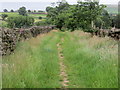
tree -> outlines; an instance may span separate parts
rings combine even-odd
[[[29,27],[33,25],[34,23],[34,18],[33,17],[25,16],[16,16],[12,17],[8,17],[7,21],[8,25],[8,27],[13,28],[18,28],[25,27]]]
[[[39,18],[40,19],[42,19],[41,15]]]
[[[28,12],[31,12],[31,10],[28,10]]]
[[[18,11],[20,15],[26,16],[27,14],[26,8],[25,7],[21,7],[21,9],[20,7]]]
[[[5,18],[9,17],[8,16],[7,14],[1,14],[2,19],[5,20]]]
[[[6,9],[2,10],[5,12],[8,12],[8,10]]]
[[[63,29],[61,28],[64,27],[72,30],[72,31],[78,28],[82,28],[83,30],[87,29],[90,30],[90,33],[92,29],[96,19],[100,16],[102,12],[105,7],[104,5],[99,5],[98,2],[81,2],[79,1],[77,5],[69,5],[65,0],[61,0],[63,1],[58,2],[58,6],[54,7],[47,7],[46,10],[48,12],[47,17],[47,21],[51,23],[52,24],[56,25],[59,29]]]
[[[14,10],[12,8],[10,12],[14,12]]]
[[[120,14],[118,14],[118,15],[114,17],[114,24],[116,28],[120,29]]]
[[[32,11],[35,12],[36,12],[36,10]]]
[[[111,27],[112,23],[112,19],[108,13],[107,10],[104,9],[101,14],[102,15],[99,15],[95,21],[93,22],[95,22],[95,26],[103,29],[107,29]]]
[[[52,7],[48,6],[50,7],[46,7],[46,11],[48,12],[54,8]]]
[[[39,11],[38,12],[43,13],[45,12],[41,10],[37,10]]]

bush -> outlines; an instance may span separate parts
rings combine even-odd
[[[20,15],[27,16],[27,12],[25,7],[21,7],[21,9],[20,7],[18,11]]]
[[[45,21],[38,21],[40,22],[36,22],[35,25],[38,26],[45,26],[50,24]]]
[[[9,16],[6,14],[1,14],[2,19],[5,20],[6,16],[7,17]]]
[[[40,19],[42,19],[41,15],[39,18]]]
[[[18,28],[25,27],[29,27],[33,25],[34,23],[34,18],[27,16],[18,16],[14,17],[8,17],[7,23],[8,21],[8,27],[13,28]]]

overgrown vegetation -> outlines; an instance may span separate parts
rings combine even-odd
[[[15,17],[8,17],[7,21],[8,25],[8,27],[13,28],[18,28],[25,27],[23,28],[28,27],[29,27],[33,25],[34,23],[34,18],[33,17],[25,16],[15,16],[17,17],[13,16]]]
[[[53,34],[49,35],[43,36],[38,36],[37,38],[33,38],[30,40],[23,42],[19,43],[18,47],[16,50],[15,54],[9,55],[11,56],[3,57],[2,63],[3,67],[3,78],[2,87],[5,88],[55,88],[60,87],[59,79],[59,66],[58,59],[56,41],[57,43],[59,39],[58,36],[53,36]]]
[[[73,87],[76,88],[114,88],[118,87],[118,73],[117,75],[118,69],[118,51],[118,46],[116,41],[110,40],[108,38],[104,38],[92,37],[88,34],[86,34],[82,32],[76,31],[77,32],[69,33],[69,32],[64,34],[64,43],[62,43],[63,47],[63,51],[65,59],[64,60],[66,67],[67,65],[67,69],[68,77],[70,82],[69,84],[69,88]]]
[[[88,34],[78,31],[74,31],[76,32],[52,32],[46,35],[38,36],[37,38],[33,38],[27,41],[26,41],[19,43],[17,48],[14,54],[12,54],[9,56],[3,57],[3,61],[2,65],[3,69],[3,88],[61,88],[62,86],[60,83],[61,80],[60,75],[59,61],[57,47],[57,43],[60,42],[63,49],[63,53],[64,57],[63,61],[66,66],[66,69],[68,76],[69,81],[68,86],[70,88],[117,88],[118,86],[117,76],[118,66],[118,49],[117,42],[112,40],[110,40],[107,38],[92,37]],[[63,38],[63,43],[59,41]]]
[[[119,28],[115,25],[120,22],[116,21],[117,22],[112,22],[112,17],[114,16],[110,17],[109,13],[105,10],[106,6],[104,5],[99,5],[99,3],[97,2],[90,2],[92,1],[85,2],[81,2],[77,1],[79,2],[75,5],[72,5],[68,4],[65,0],[61,0],[60,3],[59,1],[55,7],[47,7],[46,10],[48,13],[47,18],[48,22],[52,23],[50,24],[56,24],[59,29],[66,28],[69,30],[73,31],[73,30],[82,28],[82,30],[88,29],[86,30],[91,32],[90,28],[91,29],[96,28],[108,29],[115,26],[117,28]]]

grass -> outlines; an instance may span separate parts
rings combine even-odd
[[[46,14],[28,14],[28,16],[30,16],[34,18],[35,22],[42,21],[44,21],[46,18]],[[10,18],[12,15],[12,17],[20,15],[17,13],[19,12],[0,12],[0,19],[2,19],[1,16],[1,14],[7,14]],[[7,27],[7,22],[0,20],[0,27]],[[43,19],[39,19],[40,15]],[[2,23],[2,24],[1,25],[1,23]]]
[[[68,76],[69,82],[70,80],[68,88],[117,88],[118,86],[117,80],[118,62],[118,58],[117,60],[118,54],[118,49],[117,42],[111,39],[107,38],[91,37],[91,35],[80,31],[76,31],[74,32],[52,32],[46,35],[42,35],[35,38],[29,39],[31,40],[24,41],[18,44],[17,49],[16,49],[14,54],[7,56],[3,57],[2,63],[3,69],[3,88],[58,88],[62,87],[60,83],[61,79],[59,75],[60,73],[59,60],[57,48],[56,44],[61,41],[61,38],[64,38],[64,42],[62,44],[64,59],[64,64],[66,65],[66,69]]]
[[[109,38],[104,38],[92,37],[88,34],[87,34],[80,32],[76,31],[78,32],[64,34],[66,35],[64,37],[63,50],[65,51],[63,51],[65,59],[64,61],[67,68],[68,77],[70,81],[69,86],[69,88],[73,87],[82,88],[117,88],[118,86],[118,78],[117,74],[118,68],[118,49],[117,42],[112,40],[107,39]]]
[[[59,68],[57,52],[56,42],[59,40],[58,37],[59,36],[53,36],[53,34],[45,36],[42,37],[38,36],[37,38],[26,41],[19,44],[17,50],[16,48],[15,54],[9,55],[11,56],[4,57],[2,61],[3,61],[3,88],[51,88],[60,87],[59,80]]]

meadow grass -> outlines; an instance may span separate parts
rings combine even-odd
[[[31,39],[30,40],[19,43],[19,44],[15,52],[16,53],[9,56],[3,58],[3,81],[3,88],[55,88],[60,87],[59,78],[59,68],[58,59],[56,43],[59,39],[59,37],[57,36],[53,36],[52,32],[51,35],[49,35],[41,37],[37,36],[39,37]]]
[[[44,21],[46,18],[46,14],[32,14],[28,13],[28,16],[30,16],[34,18],[35,22],[42,21]],[[1,14],[7,14],[9,16],[7,17],[12,17],[19,16],[19,13],[17,12],[0,12],[0,18],[1,20],[2,19],[1,16]],[[3,24],[0,25],[0,27],[3,27],[1,26],[6,27],[7,23],[8,22],[4,23],[5,21],[3,21],[0,20],[0,23],[2,22]],[[43,19],[39,19],[40,15],[42,18]]]
[[[63,86],[60,83],[61,80],[60,75],[60,70],[58,53],[56,44],[61,43],[63,50],[64,59],[63,62],[66,67],[66,72],[68,76],[69,82],[70,80],[68,88],[117,88],[118,86],[117,72],[118,70],[118,48],[117,41],[115,41],[106,37],[107,38],[100,38],[96,36],[92,37],[91,36],[90,34],[79,31],[74,31],[76,32],[50,32],[49,34],[43,35],[38,36],[37,38],[33,38],[29,40],[19,43],[16,50],[15,49],[15,53],[8,56],[3,57],[2,63],[3,71],[3,80],[2,78],[3,84],[3,88],[59,88]],[[63,39],[63,43],[62,44],[61,39]]]
[[[64,36],[63,50],[64,56],[65,57],[64,62],[67,67],[67,71],[69,80],[70,81],[69,86],[69,88],[117,88],[118,86],[118,49],[117,42],[113,40],[111,40],[107,38],[101,38],[94,36],[95,37],[91,37],[91,35],[81,32],[77,31],[73,33],[67,32]]]

